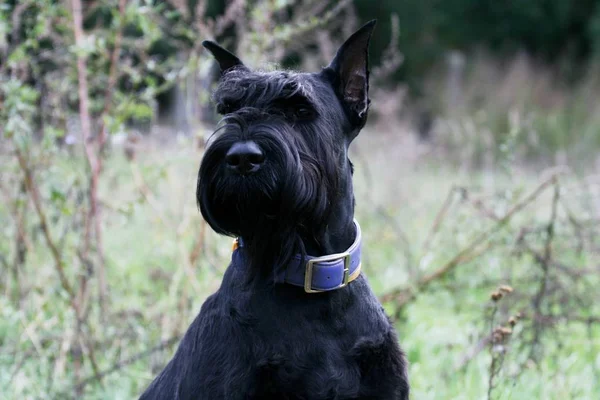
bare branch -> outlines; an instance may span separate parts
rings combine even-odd
[[[414,285],[414,289],[410,287],[400,288],[381,296],[381,301],[385,302],[400,298],[402,299],[402,303],[396,303],[400,308],[416,297],[417,293],[423,291],[432,283],[444,277],[456,267],[467,260],[471,260],[473,255],[479,256],[481,253],[476,251],[489,240],[492,236],[506,225],[513,217],[536,199],[550,186],[554,184],[556,177],[558,173],[554,173],[540,184],[528,195],[516,204],[492,227],[478,236],[469,244],[459,252],[449,261],[437,270],[419,279]]]
[[[34,205],[46,243],[51,253],[55,263],[55,268],[59,276],[61,284],[68,296],[77,314],[79,310],[75,302],[75,293],[66,275],[64,261],[52,237],[48,224],[46,214],[42,205],[42,200],[35,182],[33,173],[20,149],[15,148],[15,152],[21,169],[24,173],[25,183],[29,195]]]

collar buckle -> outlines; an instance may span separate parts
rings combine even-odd
[[[350,254],[347,250],[346,252],[312,258],[313,259],[308,260],[305,269],[304,289],[306,293],[315,293],[324,292],[329,290],[312,289],[312,281],[314,264],[324,262],[329,262],[343,260],[344,264],[342,283],[334,289],[342,288],[348,285],[350,274]]]

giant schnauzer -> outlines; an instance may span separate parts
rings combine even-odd
[[[249,70],[237,57],[213,42],[202,42],[219,63],[222,73],[214,98],[218,112],[225,117],[209,142],[200,167],[196,195],[202,215],[216,232],[236,237],[232,259],[218,291],[207,299],[182,341],[174,357],[144,393],[141,399],[407,399],[409,391],[406,359],[398,344],[395,330],[361,272],[361,230],[354,218],[353,167],[348,157],[348,148],[366,122],[369,105],[368,46],[375,21],[371,21],[351,36],[340,48],[331,64],[318,73],[301,73],[286,71],[262,72]]]

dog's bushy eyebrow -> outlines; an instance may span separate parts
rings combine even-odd
[[[302,82],[294,81],[285,82],[280,95],[281,98],[292,99],[303,99],[308,101],[308,97],[305,91],[305,85],[302,84]]]
[[[215,92],[213,98],[216,104],[220,104],[235,105],[251,99],[253,103],[260,104],[268,104],[280,99],[287,99],[302,100],[308,104],[314,89],[309,81],[297,74],[289,72],[255,72],[251,74],[241,72],[243,71],[232,70],[224,75]]]
[[[273,99],[272,103],[276,105],[281,105],[291,107],[301,106],[314,108],[314,106],[310,100],[306,97],[301,94],[295,94],[291,96],[283,96]]]

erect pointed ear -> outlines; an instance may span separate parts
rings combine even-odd
[[[326,69],[332,70],[334,74],[334,87],[338,95],[342,101],[352,121],[361,127],[366,123],[367,115],[370,101],[368,97],[369,83],[368,54],[368,48],[370,39],[377,20],[371,20],[352,35],[346,41],[339,49],[334,59]]]
[[[240,59],[236,56],[216,43],[212,41],[206,40],[202,42],[203,47],[205,48],[212,54],[219,65],[222,73],[232,68],[237,67],[246,68]]]

